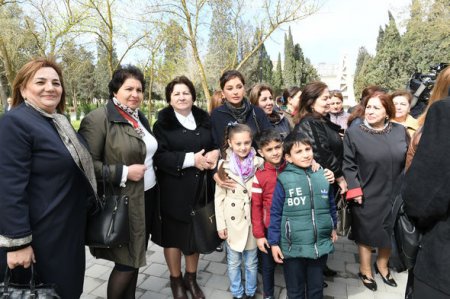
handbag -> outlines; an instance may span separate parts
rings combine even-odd
[[[129,223],[128,204],[129,198],[125,195],[114,194],[114,189],[109,178],[109,167],[104,165],[102,170],[103,172],[103,196],[101,196],[97,203],[97,211],[88,217],[85,241],[87,246],[97,248],[108,248],[121,247],[128,244],[130,239]]]
[[[208,189],[212,187],[208,182],[210,174],[207,170],[203,175],[203,179],[199,180],[199,184],[197,188],[196,196],[197,200],[197,207],[192,210],[191,215],[193,232],[194,242],[198,253],[202,253],[204,254],[213,252],[222,241],[219,237],[217,232],[215,212],[214,201],[213,199],[209,199],[209,194],[215,194]]]
[[[52,284],[44,284],[42,283],[36,284],[36,280],[37,274],[34,268],[34,264],[31,264],[31,278],[29,284],[19,284],[11,282],[11,270],[6,266],[6,272],[4,277],[4,281],[0,285],[0,299],[27,299],[31,298],[44,299],[57,299],[61,298],[56,291],[56,285]]]
[[[337,226],[336,231],[338,235],[343,236],[349,236],[351,229],[351,222],[352,218],[351,214],[351,210],[349,202],[345,199],[345,197],[341,195],[339,189],[336,195],[337,202],[336,206],[338,219],[337,220]]]

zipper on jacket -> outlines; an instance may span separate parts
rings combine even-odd
[[[314,237],[314,247],[317,259],[319,256],[319,254],[317,246],[317,228],[315,220],[315,213],[314,202],[312,186],[310,177],[306,171],[305,170],[305,174],[306,174],[309,186],[310,195],[311,211],[311,216],[313,225]]]
[[[290,253],[292,245],[291,234],[291,229],[290,225],[289,218],[286,218],[285,227],[285,235],[288,242],[288,250]]]

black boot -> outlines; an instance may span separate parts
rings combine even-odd
[[[174,299],[188,299],[188,298],[182,277],[181,276],[175,277],[170,276],[170,285]]]
[[[191,294],[193,299],[204,299],[205,297],[204,293],[202,291],[197,283],[196,278],[196,273],[193,273],[185,272],[184,279],[184,284],[186,288]]]

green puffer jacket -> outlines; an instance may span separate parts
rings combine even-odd
[[[331,234],[333,229],[333,222],[330,213],[330,209],[328,193],[329,189],[329,184],[325,177],[322,169],[314,173],[309,169],[305,170],[291,164],[289,164],[277,178],[284,188],[285,196],[281,224],[281,239],[280,246],[285,258],[295,258],[299,257],[316,259],[326,254],[333,252],[334,248],[331,238]]]

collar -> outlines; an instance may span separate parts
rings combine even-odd
[[[124,123],[130,125],[128,121],[118,112],[112,100],[109,100],[107,104],[106,103],[107,118],[109,122],[113,122]],[[148,132],[151,132],[150,124],[144,114],[140,111],[138,111],[138,114],[139,120]]]
[[[267,170],[276,171],[278,170],[279,172],[283,171],[287,164],[285,160],[283,158],[282,161],[278,167],[277,167],[270,163],[265,161],[264,163],[263,170]]]
[[[183,115],[179,113],[174,110],[175,115],[181,125],[187,129],[191,130],[195,130],[197,126],[193,115],[192,111],[186,116]]]

